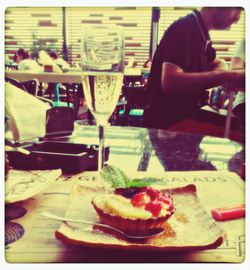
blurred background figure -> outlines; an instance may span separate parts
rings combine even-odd
[[[150,58],[149,59],[148,58],[144,64],[143,63],[143,68],[146,68],[150,69],[151,67],[152,62]]]
[[[234,57],[232,58],[231,65],[231,69],[245,69],[245,39],[244,39],[240,41],[237,47]]]
[[[31,59],[29,54],[25,49],[21,48],[15,53],[14,60],[18,65],[18,70],[25,70],[40,71],[41,69],[41,68],[37,62],[35,60]]]
[[[5,56],[5,64],[9,64],[9,62],[10,60],[8,55],[6,53]]]
[[[50,54],[49,55],[62,70],[65,70],[70,69],[70,65],[63,59],[59,57],[58,56],[56,52],[52,51],[48,53]]]
[[[15,70],[17,69],[17,65],[18,64],[14,63],[13,59],[10,59],[8,55],[9,54],[5,54],[5,69],[8,70]]]
[[[241,89],[236,95],[235,100],[233,104],[233,112],[240,124],[244,127],[245,125],[245,89]],[[232,59],[230,67],[233,70],[245,70],[245,39],[244,39],[239,42],[239,43],[234,56]]]
[[[134,62],[134,58],[133,57],[129,57],[127,65],[127,68],[133,68],[135,66]]]

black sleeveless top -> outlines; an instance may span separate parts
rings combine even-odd
[[[205,105],[208,98],[208,94],[205,89],[201,89],[192,93],[186,93],[180,89],[179,94],[171,93],[166,94],[162,91],[161,82],[162,65],[164,62],[168,62],[178,66],[185,72],[201,72],[208,71],[208,62],[206,52],[206,41],[211,39],[210,38],[208,31],[198,11],[194,10],[196,16],[192,13],[174,22],[165,32],[158,46],[153,59],[147,88],[149,95],[149,102],[148,106],[145,110],[144,115],[145,124],[147,127],[158,128],[166,128],[172,124],[193,115],[200,107]],[[203,33],[202,36],[201,29]]]

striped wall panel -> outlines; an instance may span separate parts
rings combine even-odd
[[[82,27],[87,24],[91,24],[95,23],[113,25],[123,25],[125,30],[126,62],[131,57],[133,57],[137,66],[142,66],[149,56],[150,39],[151,19],[152,7],[119,7],[115,8],[111,7],[66,7],[66,39],[69,50],[69,61],[71,64],[80,60],[80,48]],[[63,22],[62,7],[12,7],[6,9],[5,18],[5,52],[12,58],[16,50],[22,47],[27,50],[52,49],[62,54],[63,37],[62,28]],[[218,56],[230,61],[236,48],[237,42],[241,40],[245,35],[245,14],[242,12],[241,20],[232,26],[230,31],[211,31],[211,37]],[[175,20],[191,12],[192,8],[188,7],[183,8],[179,7],[161,7],[161,15],[159,27],[159,39],[161,38],[166,28]]]
[[[42,49],[50,49],[61,53],[63,41],[62,28],[62,8],[58,7],[11,7],[6,9],[5,18],[5,51],[11,59],[13,56],[15,51],[20,48],[23,48],[30,51],[34,51]]]
[[[121,7],[117,8],[109,7],[81,7],[73,8],[68,7],[66,10],[67,14],[67,35],[68,39],[67,41],[69,49],[69,59],[73,62],[80,62],[80,50],[82,29],[84,25],[95,24],[120,25],[124,27],[125,37],[125,61],[128,61],[129,57],[133,57],[136,66],[142,66],[144,62],[148,59],[149,53],[150,41],[151,19],[151,14],[152,10],[151,7],[146,8],[140,7]]]
[[[241,39],[245,37],[245,12],[241,12],[241,18],[238,23],[231,26],[230,30],[216,30],[210,31],[211,40],[213,41],[213,45],[217,52],[217,56],[229,62],[234,54],[238,43]],[[159,28],[159,39],[161,38],[164,32],[168,27],[171,23],[179,18],[184,16],[191,12],[195,8],[191,7],[187,7],[183,8],[179,7],[161,7],[161,14]]]

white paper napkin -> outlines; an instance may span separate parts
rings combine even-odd
[[[5,112],[7,119],[7,131],[5,135],[7,139],[12,139],[16,141],[24,141],[33,138],[41,137],[45,135],[46,129],[46,112],[50,107],[49,105],[41,101],[34,96],[31,95],[9,83],[5,83]]]

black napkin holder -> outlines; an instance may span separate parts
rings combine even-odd
[[[57,169],[61,168],[64,173],[79,173],[83,171],[89,170],[97,170],[98,164],[98,145],[89,145],[73,143],[66,142],[44,141],[43,142],[35,143],[24,146],[23,149],[27,150],[31,153],[25,154],[17,149],[17,148],[7,152],[10,166],[15,169],[28,170]],[[105,147],[105,161],[107,161],[109,154],[109,148]]]

